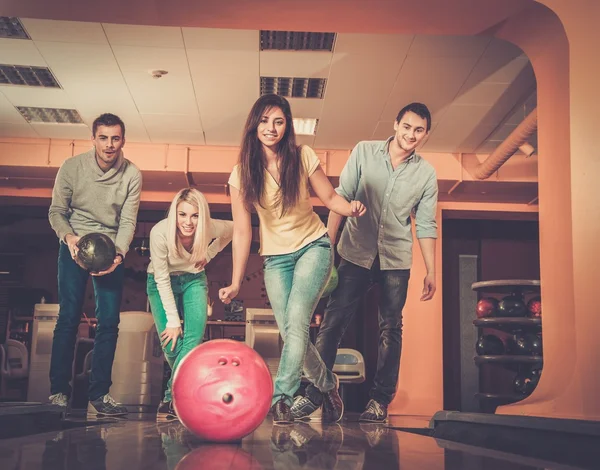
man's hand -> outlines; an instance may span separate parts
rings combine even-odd
[[[424,284],[421,298],[419,299],[422,301],[427,301],[432,299],[435,293],[436,289],[435,276],[432,274],[427,274],[424,280]]]
[[[181,327],[168,327],[160,334],[161,345],[164,349],[171,341],[171,351],[174,351],[178,338],[182,336],[182,331]]]
[[[73,234],[67,234],[65,237],[65,241],[69,249],[69,251],[73,259],[74,259],[75,261],[78,250],[77,244],[81,237],[79,237]]]
[[[239,291],[239,287],[238,287],[231,285],[226,287],[219,290],[219,297],[221,301],[225,304],[230,304],[233,299],[238,295]]]
[[[89,273],[93,276],[103,276],[112,273],[123,261],[123,260],[122,256],[118,255],[114,258],[112,265],[107,269],[107,270],[96,273],[93,272]]]

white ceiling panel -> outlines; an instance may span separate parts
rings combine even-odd
[[[271,77],[291,77],[314,78],[328,78],[333,54],[329,52],[305,51],[262,51],[260,54],[260,75]]]
[[[25,120],[19,112],[3,93],[5,87],[0,87],[0,127],[8,123],[17,124],[27,124]]]
[[[391,62],[382,61],[380,56],[371,55],[347,54],[342,60],[338,60],[333,64],[330,77],[328,81],[322,115],[314,145],[324,148],[351,148],[357,141],[371,138],[382,110],[391,91],[400,66]],[[376,69],[377,73],[372,72]]]
[[[204,136],[202,132],[186,131],[180,131],[166,130],[158,128],[150,129],[148,131],[152,143],[178,144],[201,145],[205,144]]]
[[[202,128],[199,117],[198,115],[162,114],[141,114],[142,118],[146,127],[150,133],[155,130],[165,130],[202,132]]]
[[[458,96],[454,99],[453,104],[458,105],[479,105],[492,106],[497,102],[498,102],[506,90],[506,84],[496,83],[481,82],[472,87],[472,88],[461,91]]]
[[[86,140],[91,138],[91,129],[87,125],[81,124],[63,124],[41,123],[30,123],[31,127],[41,136],[45,138],[62,139],[75,139]]]
[[[482,57],[484,60],[490,57],[507,61],[520,56],[524,55],[523,51],[517,46],[507,41],[493,37],[491,40]]]
[[[36,66],[45,67],[47,65],[34,42],[29,40],[0,38],[0,64],[13,65]]]
[[[299,135],[297,135],[296,138],[297,145],[306,145],[312,147],[314,147],[315,136]]]
[[[494,83],[509,84],[514,81],[523,70],[525,68],[529,66],[529,62],[526,58],[518,57],[506,61],[499,58],[488,58],[482,59],[478,62],[465,82],[465,87],[469,88],[481,82]]]
[[[232,51],[222,50],[214,51],[203,49],[191,49],[187,52],[201,117],[207,145],[239,145],[243,127],[250,109],[259,96],[259,67],[257,51]]]
[[[449,152],[467,152],[472,151],[494,130],[493,126],[481,124],[484,117],[489,111],[489,106],[469,106],[451,105],[444,114],[442,119],[432,131],[427,142],[424,147],[429,151],[442,151],[441,148],[445,148]]]
[[[92,23],[68,21],[58,21],[39,19],[30,19],[26,18],[21,20],[23,24],[33,41],[48,41],[78,43],[107,44],[106,36],[100,23]]]
[[[181,28],[177,27],[151,26],[112,24],[103,23],[102,25],[110,43],[116,46],[133,46],[146,47],[169,48],[184,48],[183,39]]]
[[[290,105],[293,117],[296,118],[320,118],[324,101],[320,99],[316,99],[288,98]]]
[[[386,61],[395,59],[399,60],[405,57],[414,37],[413,35],[394,35],[382,34],[378,35],[364,34],[356,34],[340,33],[337,36],[334,48],[334,54],[360,54],[382,56],[382,60]]]
[[[7,85],[2,85],[0,90],[14,106],[20,106],[43,107],[54,108],[73,109],[75,105],[64,89],[37,87],[15,86]]]
[[[7,137],[30,138],[41,138],[35,131],[29,124],[21,124],[10,122],[3,122],[0,117],[0,137]]]
[[[160,113],[173,114],[197,114],[197,108],[185,50],[123,46],[114,46],[113,50],[130,92],[134,99],[137,107],[142,114],[156,114]],[[169,72],[161,78],[153,79],[149,72],[157,68]]]
[[[423,35],[416,35],[408,52],[408,56],[415,56],[428,58],[449,57],[480,57],[483,53],[490,42],[491,37],[483,36],[445,36]]]
[[[394,120],[399,110],[411,102],[421,102],[427,105],[432,113],[442,109],[454,100],[477,61],[477,57],[447,57],[429,58],[413,56],[407,58],[404,63],[381,117],[381,120]]]
[[[203,28],[194,28],[184,27],[182,30],[186,49],[203,49],[215,51],[237,51],[258,52],[260,48],[260,40],[259,31],[255,30],[237,30],[225,29]]]

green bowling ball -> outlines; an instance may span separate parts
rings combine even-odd
[[[334,266],[327,284],[321,298],[325,298],[329,296],[336,288],[338,284],[338,273],[336,267]]]

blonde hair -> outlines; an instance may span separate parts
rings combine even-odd
[[[211,239],[209,231],[210,227],[210,212],[208,204],[203,194],[199,191],[193,188],[186,188],[179,191],[173,200],[170,206],[167,217],[167,239],[168,251],[181,259],[189,257],[190,262],[195,264],[206,257],[207,249]],[[177,219],[178,205],[182,202],[186,202],[192,205],[198,212],[198,221],[194,235],[193,244],[191,253],[188,253],[181,243],[177,233]]]

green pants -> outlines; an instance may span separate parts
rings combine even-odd
[[[172,372],[165,394],[164,401],[172,401],[172,381],[179,363],[190,351],[202,342],[207,321],[207,308],[208,288],[206,275],[204,271],[199,273],[189,273],[171,276],[171,286],[178,308],[179,313],[183,320],[183,338],[179,338],[174,349],[171,351],[171,342],[163,346],[163,351],[166,359],[171,368]],[[153,274],[148,274],[147,281],[147,294],[159,337],[166,327],[167,318]]]

